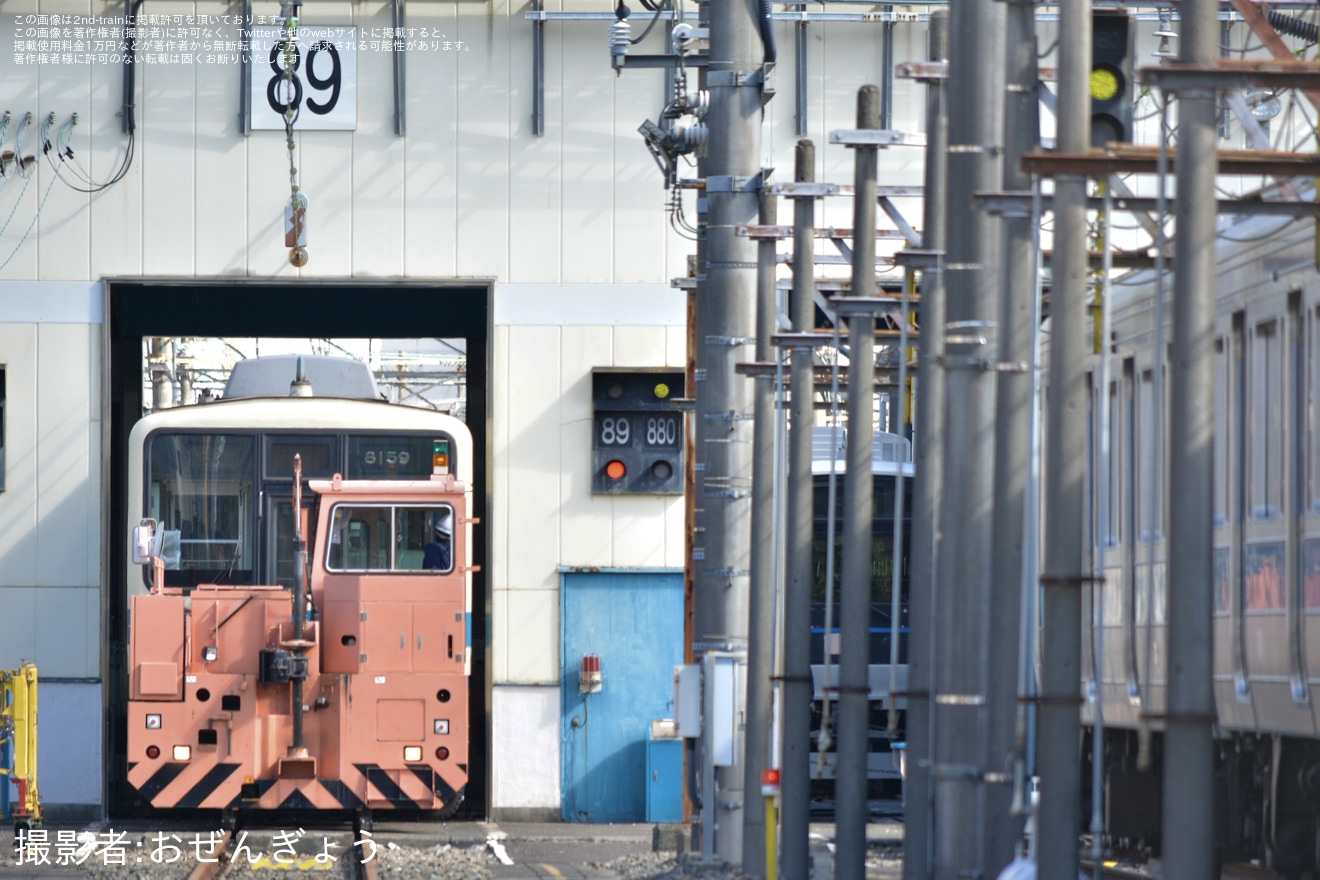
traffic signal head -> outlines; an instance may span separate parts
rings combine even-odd
[[[1093,147],[1102,147],[1109,142],[1130,142],[1133,134],[1133,37],[1130,18],[1122,12],[1097,11],[1092,13],[1093,34],[1091,71],[1089,81],[1091,108],[1091,143]]]
[[[685,437],[683,412],[672,405],[672,398],[681,397],[684,381],[683,371],[662,368],[642,369],[595,368],[592,376],[593,422],[592,465],[592,492],[598,494],[644,494],[681,495],[684,490],[684,449]]]

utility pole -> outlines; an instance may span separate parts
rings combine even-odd
[[[973,206],[973,192],[996,190],[1002,183],[998,146],[1002,141],[1005,5],[997,0],[961,0],[950,7],[949,106],[958,110],[949,119],[947,219],[947,323],[929,332],[945,332],[946,436],[941,530],[957,539],[950,542],[936,625],[942,656],[934,675],[936,708],[935,754],[932,763],[936,802],[935,876],[992,876],[1001,866],[986,864],[985,818],[990,810],[989,789],[996,784],[984,764],[986,731],[990,722],[985,677],[989,653],[983,623],[993,602],[991,536],[993,515],[995,408],[999,277],[995,267],[1000,258],[997,220]]]
[[[926,121],[927,139],[922,247],[933,260],[922,273],[916,431],[913,527],[909,609],[907,742],[906,747],[904,877],[908,880],[925,880],[930,874],[933,833],[932,790],[928,762],[932,753],[931,740],[933,617],[937,599],[938,515],[942,485],[945,405],[944,343],[945,305],[943,270],[945,187],[945,154],[947,147],[947,119],[944,109],[944,82],[934,78],[926,83]],[[929,21],[928,60],[943,61],[948,55],[948,10],[934,10]]]
[[[873,482],[871,467],[874,440],[875,378],[875,261],[878,147],[860,142],[854,149],[855,166],[853,247],[850,304],[846,305],[836,299],[836,321],[848,315],[849,350],[847,400],[847,434],[840,641],[838,762],[835,775],[836,880],[865,880],[869,731],[869,696],[868,677],[871,575],[872,565]],[[857,102],[857,127],[862,132],[879,128],[880,112],[879,88],[873,84],[860,87]]]
[[[772,693],[776,556],[774,552],[775,519],[774,493],[776,425],[774,375],[759,375],[755,381],[752,505],[751,590],[749,602],[749,626],[745,790],[752,798],[743,816],[743,872],[757,878],[766,876],[767,859],[766,842],[766,815],[757,798],[762,771],[771,766]],[[763,366],[774,358],[772,341],[776,317],[776,271],[777,239],[768,236],[759,241],[758,291],[756,313],[756,362]],[[762,226],[776,223],[775,199],[763,185],[759,200],[759,221]]]
[[[1051,268],[1049,378],[1045,472],[1046,547],[1044,564],[1043,653],[1039,731],[1040,806],[1037,830],[1039,877],[1070,878],[1078,876],[1078,810],[1080,802],[1081,593],[1086,574],[1083,568],[1083,516],[1088,396],[1084,362],[1088,348],[1085,330],[1087,279],[1086,179],[1079,175],[1056,176],[1054,200],[1055,231]],[[1058,150],[1065,155],[1087,152],[1091,141],[1089,77],[1092,26],[1089,0],[1061,0],[1059,33]],[[1189,806],[1181,793],[1177,799],[1181,807]]]
[[[1031,211],[1026,205],[1004,217],[1000,286],[998,373],[996,390],[992,591],[981,637],[988,646],[989,661],[984,674],[989,720],[985,734],[982,765],[987,772],[1008,774],[1016,744],[1017,696],[1021,605],[1026,547],[1035,545],[1025,540],[1027,474],[1029,469],[1034,377],[1027,367],[1033,359],[1035,300],[1035,233]],[[1003,191],[1026,192],[1031,186],[1030,176],[1021,170],[1020,156],[1038,146],[1039,134],[1034,4],[1028,0],[1010,0],[1005,4],[1007,16]],[[1023,816],[1011,813],[1012,790],[1008,780],[986,786],[987,808],[983,814],[986,876],[995,875],[1014,858],[1015,843],[1022,836]]]
[[[1216,875],[1213,854],[1213,788],[1215,703],[1212,688],[1212,511],[1214,382],[1215,256],[1216,93],[1212,88],[1179,92],[1178,155],[1186,160],[1177,162],[1176,250],[1170,407],[1170,485],[1174,486],[1170,528],[1169,647],[1163,817],[1165,863],[1168,876],[1206,880]],[[1188,0],[1180,5],[1180,63],[1213,66],[1219,53],[1216,0]],[[1162,369],[1163,352],[1156,352],[1155,369]]]
[[[802,346],[791,350],[788,492],[785,529],[787,537],[784,619],[784,662],[781,788],[782,800],[781,827],[782,877],[809,877],[810,726],[813,691],[810,666],[810,633],[813,580],[812,559],[812,432],[814,425],[814,407],[812,347]],[[791,312],[795,335],[814,330],[814,198],[799,196],[794,201],[794,234]],[[806,139],[797,141],[795,181],[808,184],[815,181],[815,152],[813,143]]]
[[[736,364],[754,359],[757,252],[753,240],[736,235],[738,225],[754,225],[758,212],[761,105],[759,15],[757,0],[714,0],[709,4],[710,51],[706,82],[710,95],[710,150],[705,162],[706,254],[696,305],[696,436],[701,560],[695,560],[694,657],[732,666],[732,705],[716,704],[715,662],[703,662],[706,712],[699,751],[700,770],[701,854],[707,860],[739,865],[743,856],[744,762],[742,707],[745,703],[752,498],[753,384],[736,375]],[[733,714],[732,743],[717,748],[715,718],[726,709]]]

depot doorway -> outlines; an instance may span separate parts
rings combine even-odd
[[[427,338],[465,339],[467,356],[465,379],[466,420],[474,441],[474,513],[482,522],[473,528],[473,564],[482,567],[473,577],[470,706],[470,767],[464,814],[481,818],[487,814],[489,785],[488,736],[489,681],[487,647],[489,528],[490,449],[487,436],[490,389],[490,323],[493,282],[355,281],[279,282],[238,279],[177,280],[107,279],[104,330],[105,396],[108,404],[106,436],[103,571],[103,665],[106,729],[104,745],[107,811],[113,817],[133,814],[127,775],[125,718],[127,641],[126,535],[127,445],[129,433],[144,411],[143,340],[148,337]]]

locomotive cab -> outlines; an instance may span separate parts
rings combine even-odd
[[[334,810],[395,809],[457,811],[466,784],[470,619],[468,486],[445,473],[428,480],[310,480],[313,501],[296,532],[313,535],[305,564],[307,594],[286,584],[166,586],[164,577],[153,577],[150,593],[130,597],[128,744],[128,780],[144,801],[157,808],[329,809]],[[168,564],[155,548],[168,542],[138,542],[158,576]],[[302,554],[291,552],[288,565],[295,570]]]

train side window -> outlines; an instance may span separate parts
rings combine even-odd
[[[1281,511],[1283,448],[1282,400],[1282,354],[1278,320],[1273,318],[1257,324],[1252,336],[1249,367],[1250,407],[1249,437],[1251,490],[1251,515],[1254,520],[1273,520]]]
[[[1144,494],[1136,506],[1136,519],[1139,525],[1138,534],[1141,541],[1146,542],[1160,539],[1159,522],[1152,522],[1152,514],[1156,514],[1162,504],[1162,484],[1154,478],[1157,465],[1155,443],[1155,422],[1154,373],[1152,369],[1144,369],[1141,373],[1137,394],[1136,433],[1137,477],[1136,484],[1157,494],[1157,503],[1154,510]]]
[[[1309,512],[1320,514],[1320,427],[1317,423],[1320,399],[1320,306],[1310,313],[1304,360],[1310,367],[1310,373],[1306,380],[1305,408],[1302,416],[1307,439],[1309,464],[1305,475],[1307,491],[1305,499]]]
[[[1213,449],[1212,521],[1215,528],[1226,526],[1228,505],[1227,497],[1228,479],[1227,461],[1229,428],[1228,376],[1227,340],[1221,337],[1215,340],[1214,373],[1214,409],[1215,415]]]

